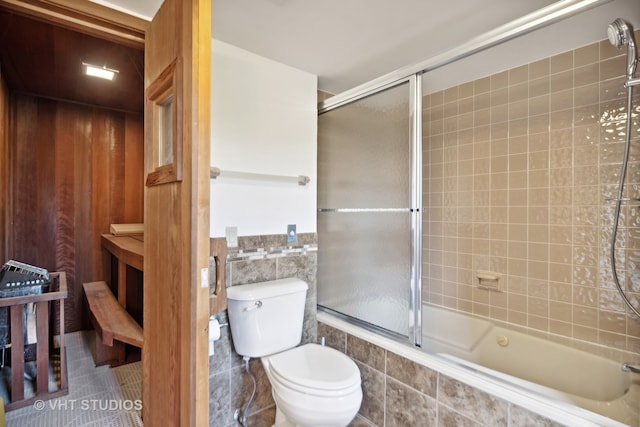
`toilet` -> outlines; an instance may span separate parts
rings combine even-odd
[[[360,371],[354,361],[344,354],[332,348],[311,343],[298,346],[301,341],[305,302],[308,286],[304,281],[292,278],[234,286],[227,289],[229,320],[235,351],[243,357],[260,357],[272,388],[273,397],[276,403],[276,418],[274,427],[296,426],[305,427],[344,427],[355,417],[362,401],[362,395]]]

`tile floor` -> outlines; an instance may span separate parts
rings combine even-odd
[[[69,394],[63,397],[46,401],[38,408],[37,404],[6,413],[6,418],[8,427],[115,427],[143,426],[140,408],[140,390],[141,376],[140,361],[113,368],[107,366],[95,367],[92,352],[94,335],[94,331],[81,331],[65,335],[67,354]]]

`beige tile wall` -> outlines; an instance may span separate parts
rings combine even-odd
[[[424,147],[423,301],[432,303],[543,331],[640,353],[640,320],[629,314],[614,286],[608,259],[614,204],[606,199],[615,196],[624,146],[626,110],[626,91],[623,86],[627,51],[615,49],[606,40],[425,96],[423,101]],[[623,206],[617,255],[619,274],[631,300],[640,308],[640,203]],[[635,96],[632,150],[625,197],[640,198],[640,96]],[[503,273],[502,292],[479,289],[476,274],[479,269]]]

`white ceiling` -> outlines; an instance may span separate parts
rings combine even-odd
[[[477,36],[555,2],[555,0],[319,0],[212,0],[212,32],[214,38],[318,76],[320,89],[335,93],[341,92],[405,66],[416,63],[451,49]],[[157,11],[163,0],[91,0],[147,19]]]

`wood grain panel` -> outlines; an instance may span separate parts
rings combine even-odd
[[[124,153],[126,157],[124,164],[124,182],[144,182],[144,144],[140,144],[140,137],[144,131],[144,122],[142,117],[138,115],[128,114],[126,116],[125,137],[126,145]],[[144,186],[124,185],[124,196],[127,202],[124,206],[124,212],[123,223],[136,223],[143,218],[144,194]]]
[[[146,187],[145,194],[145,234],[144,317],[146,328],[144,332],[145,345],[142,350],[142,383],[143,419],[152,425],[161,424],[169,426],[180,425],[180,409],[182,396],[180,392],[181,358],[181,345],[189,346],[188,338],[182,337],[182,321],[188,321],[189,312],[183,313],[179,289],[189,285],[189,280],[184,280],[183,257],[191,258],[189,249],[183,252],[180,245],[183,232],[180,204],[182,182]],[[176,1],[170,0],[164,2],[157,13],[146,36],[147,42],[145,53],[145,88],[149,87],[175,57],[176,51],[164,47],[175,45],[179,37],[176,26],[181,16],[176,14]],[[154,170],[153,140],[146,140],[145,145],[145,172]],[[154,135],[151,114],[147,113],[145,119],[146,135]],[[147,112],[151,111],[151,103],[147,100]]]
[[[209,266],[209,97],[208,82],[210,74],[210,0],[165,0],[154,18],[146,35],[145,66],[145,85],[147,97],[157,78],[178,57],[182,64],[181,92],[182,102],[176,101],[178,120],[182,127],[182,138],[175,142],[182,145],[182,181],[147,186],[145,190],[144,346],[142,350],[142,386],[143,416],[145,424],[169,426],[208,426],[208,339],[209,295],[207,283],[200,284],[201,271]],[[153,128],[158,125],[150,111],[153,101],[147,98],[145,121],[145,174],[158,170],[153,158],[155,142]]]
[[[110,222],[123,222],[126,212],[133,222],[142,222],[142,159],[139,154],[143,148],[142,117],[96,108],[20,95],[16,95],[13,104],[14,128],[10,142],[12,149],[13,215],[12,241],[14,248],[10,257],[55,271],[66,271],[68,283],[68,297],[65,301],[65,330],[72,331],[88,328],[90,324],[82,296],[82,283],[104,279],[105,275],[100,235],[109,232]],[[126,190],[130,186],[139,188],[138,192]],[[127,147],[131,147],[134,154],[127,156]],[[124,173],[127,169],[131,171],[128,176]]]
[[[31,150],[30,155],[34,157],[34,167],[25,179],[29,179],[29,174],[37,185],[30,187],[35,190],[32,198],[35,202],[34,210],[40,214],[33,218],[35,226],[35,251],[34,255],[41,264],[55,266],[55,229],[48,224],[55,224],[55,198],[50,196],[55,193],[55,146],[51,137],[56,126],[55,121],[56,105],[52,102],[36,103],[37,113],[36,121],[31,122],[31,127],[35,128],[34,140],[30,142]],[[40,248],[50,248],[43,252],[36,249]],[[26,210],[29,206],[21,206]]]
[[[9,172],[10,174],[9,153],[9,93],[3,77],[2,71],[0,68],[0,206],[3,206],[0,210],[0,261],[7,259],[7,255],[10,251],[9,242],[10,240],[8,235],[9,229],[10,195]]]
[[[92,210],[91,201],[93,176],[91,168],[92,130],[92,111],[79,109],[71,105],[63,105],[60,112],[61,116],[59,121],[65,125],[61,127],[74,129],[70,139],[74,144],[60,149],[64,151],[73,151],[74,155],[73,182],[73,218],[75,226],[73,231],[74,253],[74,281],[69,285],[69,299],[73,304],[73,309],[67,310],[68,318],[83,310],[81,302],[83,298],[79,288],[87,277],[91,276],[91,262],[85,257],[91,252],[92,227],[91,220]],[[66,328],[70,328],[76,319],[67,320]],[[90,280],[101,279],[94,277]]]
[[[42,266],[48,265],[40,261],[48,261],[37,256],[41,232],[38,228],[41,216],[49,214],[40,212],[37,179],[41,177],[37,170],[43,166],[37,157],[38,146],[37,139],[39,134],[43,129],[45,134],[53,132],[53,117],[39,116],[38,104],[31,99],[19,97],[16,100],[16,108],[22,112],[14,115],[16,136],[18,143],[14,144],[14,172],[13,199],[14,207],[12,237],[14,244],[15,256],[20,256],[19,260],[31,264],[40,262]],[[44,102],[41,109],[46,110]],[[50,269],[54,266],[50,265],[46,268]],[[31,125],[38,122],[38,126]]]
[[[99,208],[90,210],[91,214],[90,222],[93,229],[93,224],[110,224],[111,216],[117,216],[112,190],[112,176],[121,166],[113,161],[119,151],[113,148],[118,145],[118,140],[116,128],[109,118],[98,114],[94,111],[92,119],[92,129],[90,163],[92,171],[90,175],[94,177],[91,183],[91,189],[90,206]],[[106,278],[103,271],[104,265],[101,250],[100,236],[109,230],[105,230],[100,233],[94,233],[90,234],[91,245],[90,249],[91,259],[88,260],[92,270],[101,272],[100,280]]]
[[[67,314],[64,325],[66,330],[74,330],[78,328],[78,319],[83,319],[86,314],[81,303],[81,296],[77,294],[77,290],[75,285],[78,274],[76,270],[76,253],[81,254],[87,249],[80,247],[76,247],[76,227],[82,230],[82,225],[76,214],[76,198],[80,199],[74,178],[76,173],[76,163],[78,162],[77,147],[82,146],[81,141],[85,140],[89,134],[90,112],[62,104],[57,107],[56,127],[54,139],[56,148],[55,153],[55,179],[56,187],[55,192],[56,198],[55,221],[56,245],[55,243],[56,270],[66,272],[68,284],[68,296],[64,303]],[[84,274],[80,271],[80,278]]]

